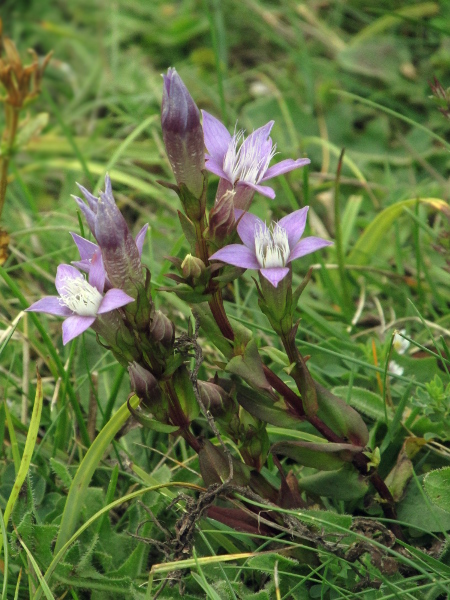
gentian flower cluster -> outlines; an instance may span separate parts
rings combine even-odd
[[[179,272],[166,274],[177,285],[167,288],[192,306],[197,326],[177,335],[173,322],[161,311],[155,309],[150,287],[150,273],[141,261],[146,225],[134,239],[114,199],[110,177],[105,178],[105,190],[97,197],[83,187],[76,201],[96,242],[71,234],[81,256],[73,265],[59,265],[55,284],[59,295],[37,300],[28,310],[64,317],[63,344],[92,327],[101,341],[128,370],[132,393],[141,400],[138,412],[128,403],[129,410],[145,427],[181,436],[198,455],[200,470],[205,484],[235,484],[282,506],[301,506],[303,501],[295,484],[281,473],[282,483],[276,488],[262,473],[270,448],[267,424],[297,427],[305,419],[324,436],[323,444],[301,441],[277,443],[277,454],[288,456],[307,466],[314,466],[314,457],[318,455],[318,469],[337,470],[353,460],[363,476],[368,476],[368,459],[363,453],[369,433],[358,413],[314,381],[296,344],[298,301],[308,281],[308,277],[294,290],[292,284],[292,261],[329,246],[332,242],[313,236],[303,237],[309,207],[301,208],[275,222],[267,223],[248,211],[256,193],[274,199],[275,193],[266,181],[309,164],[309,158],[287,159],[270,166],[277,150],[270,137],[273,120],[244,137],[244,131],[235,131],[233,135],[215,117],[204,111],[202,124],[199,110],[175,69],[169,69],[163,80],[162,133],[175,181],[161,183],[176,192],[185,211],[178,214],[189,248],[184,258],[177,256],[170,259]],[[259,271],[258,302],[284,349],[290,375],[298,393],[265,364],[250,330],[238,329],[227,317],[221,289],[241,275],[244,268]],[[210,425],[213,418],[239,451],[239,457],[201,437],[197,437],[190,425],[203,409]],[[201,346],[196,335],[205,336],[222,353],[223,361],[215,361],[213,368],[223,371],[211,381],[199,381]],[[207,170],[220,177],[214,204],[207,213]],[[245,522],[245,513],[231,522],[226,508],[214,507],[214,517],[227,523]],[[379,486],[379,493],[387,503],[386,486]],[[190,373],[192,357],[198,364]],[[329,420],[321,422],[321,414]]]

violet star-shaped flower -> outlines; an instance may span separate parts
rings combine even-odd
[[[75,233],[71,233],[73,239],[78,249],[80,256],[80,261],[72,261],[72,265],[89,274],[94,256],[98,255],[98,259],[101,263],[105,277],[104,285],[108,290],[112,287],[105,271],[102,258],[101,251],[98,245],[90,241]],[[145,224],[136,236],[135,241],[136,246],[141,258],[146,234],[148,229],[149,224]]]
[[[95,321],[100,316],[134,301],[135,300],[120,289],[112,288],[103,295],[104,271],[99,259],[94,257],[92,261],[89,276],[89,282],[74,266],[63,264],[59,265],[55,281],[55,285],[59,295],[45,297],[30,306],[26,311],[37,312],[42,312],[67,318],[62,325],[63,335],[63,344],[67,344],[71,340],[89,328]]]
[[[218,260],[239,267],[247,269],[257,269],[275,288],[289,272],[289,264],[296,259],[332,244],[332,242],[313,236],[301,239],[306,225],[307,214],[309,207],[304,207],[284,217],[277,223],[272,223],[269,227],[259,218],[253,214],[236,211],[236,218],[240,218],[237,227],[237,232],[244,245],[236,244],[228,245],[214,253],[209,260]]]
[[[284,160],[270,167],[269,165],[276,152],[276,148],[269,135],[275,121],[270,122],[256,130],[244,139],[244,131],[236,131],[232,136],[221,122],[207,112],[202,110],[204,138],[207,151],[205,168],[215,174],[228,183],[228,189],[236,188],[239,194],[239,188],[245,187],[250,188],[272,199],[276,196],[273,189],[261,184],[270,179],[311,163],[309,159],[305,158],[295,160],[291,159]]]
[[[103,264],[109,280],[114,287],[130,292],[136,289],[136,282],[142,281],[142,271],[139,251],[126,222],[115,202],[112,190],[111,181],[107,174],[105,180],[105,191],[100,193],[101,197],[97,198],[82,186],[78,186],[85,198],[85,203],[81,198],[74,196],[74,198],[85,217],[89,227],[95,238],[101,250]]]

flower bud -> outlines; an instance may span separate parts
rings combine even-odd
[[[236,222],[234,212],[234,201],[235,191],[229,190],[217,200],[209,215],[209,238],[218,245],[222,245],[233,232],[236,227]]]
[[[206,268],[205,264],[201,259],[194,256],[190,254],[187,254],[181,265],[182,272],[184,278],[190,282],[195,283],[200,277]]]
[[[128,368],[130,378],[131,388],[135,393],[143,402],[148,408],[151,408],[153,404],[157,404],[161,397],[161,391],[157,379],[147,370],[136,362],[131,362]]]
[[[221,387],[215,383],[198,380],[198,386],[201,399],[206,409],[210,411],[213,417],[218,418],[225,416],[228,411],[235,406],[235,404],[227,392]]]
[[[161,120],[164,144],[178,185],[184,184],[190,193],[198,199],[203,193],[204,177],[201,171],[205,169],[203,130],[200,121],[199,111],[182,80],[174,68],[169,68],[167,75],[163,75],[164,83]]]
[[[169,347],[173,342],[174,337],[175,333],[174,330],[174,326],[170,319],[164,315],[161,311],[157,310],[154,314],[151,322],[150,329],[150,335],[155,342],[160,342],[164,346]]]
[[[80,209],[84,215],[101,251],[103,265],[110,283],[114,287],[121,289],[136,299],[144,282],[144,278],[141,263],[140,252],[124,218],[114,200],[110,178],[106,174],[105,181],[105,191],[100,193],[100,198],[97,198],[82,186],[78,186],[86,200],[87,204],[80,198],[74,197]],[[137,309],[134,305],[132,311]]]

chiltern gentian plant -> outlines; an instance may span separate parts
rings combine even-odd
[[[26,310],[34,312],[42,312],[58,316],[66,317],[62,327],[63,333],[63,345],[67,343],[93,325],[97,319],[103,315],[134,301],[135,300],[120,289],[111,289],[103,295],[103,288],[104,276],[101,272],[103,268],[98,260],[94,260],[89,275],[89,282],[74,266],[63,264],[59,265],[55,281],[55,286],[60,296],[50,296],[42,298]]]
[[[221,178],[217,195],[219,199],[227,190],[236,189],[235,208],[247,209],[255,191],[272,199],[276,197],[273,189],[267,186],[261,185],[265,181],[311,163],[309,159],[286,159],[271,167],[269,165],[276,152],[276,147],[269,136],[274,120],[256,130],[244,140],[244,131],[235,131],[233,137],[221,122],[207,112],[202,110],[205,145],[207,150],[206,159],[206,169],[217,175]]]
[[[308,237],[300,240],[305,228],[308,206],[286,216],[278,222],[274,222],[268,227],[263,221],[253,214],[236,210],[236,217],[239,221],[237,227],[237,231],[244,245],[236,244],[228,245],[214,253],[209,259],[218,260],[239,267],[247,269],[257,269],[275,288],[289,272],[289,266],[292,261],[333,243],[317,237]]]

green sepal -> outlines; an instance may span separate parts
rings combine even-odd
[[[364,448],[342,443],[315,443],[303,441],[282,441],[274,444],[271,448],[271,454],[286,456],[294,460],[301,465],[327,471],[340,469],[346,462],[351,462],[355,454],[361,452]]]
[[[319,384],[315,381],[315,386],[319,408],[317,416],[333,430],[336,434],[355,445],[366,446],[369,439],[369,433],[367,427],[360,414],[356,411],[343,400],[335,395]]]
[[[195,419],[199,415],[200,409],[194,391],[192,382],[187,369],[185,365],[181,365],[175,372],[172,378],[172,382],[180,404],[182,410],[189,422]]]
[[[199,322],[204,334],[207,338],[228,360],[233,356],[233,350],[232,343],[223,336],[215,320],[207,303],[203,302],[204,303],[191,308],[194,316]]]
[[[268,382],[264,373],[262,360],[259,353],[256,341],[252,338],[246,345],[243,355],[236,356],[229,361],[225,371],[238,375],[252,387],[265,392],[272,397],[275,397],[273,393],[272,388]]]
[[[202,171],[203,177],[203,188],[200,197],[195,196],[183,182],[178,185],[178,195],[188,218],[199,223],[204,218],[206,207],[206,195],[208,175],[208,171],[204,170]]]
[[[294,314],[296,308],[301,295],[309,282],[313,271],[312,267],[311,267],[297,288],[292,292],[291,303],[290,309],[292,314]]]
[[[275,332],[281,335],[286,335],[291,331],[293,322],[293,313],[294,309],[292,303],[292,270],[281,280],[276,288],[264,277],[260,274],[259,280],[258,293],[259,298],[258,302],[261,310],[266,316]]]
[[[283,427],[289,429],[296,429],[301,420],[287,411],[284,401],[273,402],[273,400],[266,395],[241,384],[236,383],[236,398],[239,403],[244,409],[255,417],[272,425],[278,427]]]
[[[195,227],[191,220],[183,213],[181,211],[177,211],[181,227],[184,234],[191,248],[191,253],[195,254],[197,239],[196,241],[196,236]]]
[[[244,272],[246,270],[238,267],[225,267],[220,275],[214,276],[214,282],[220,282],[220,288],[222,288],[229,283],[240,277]]]

